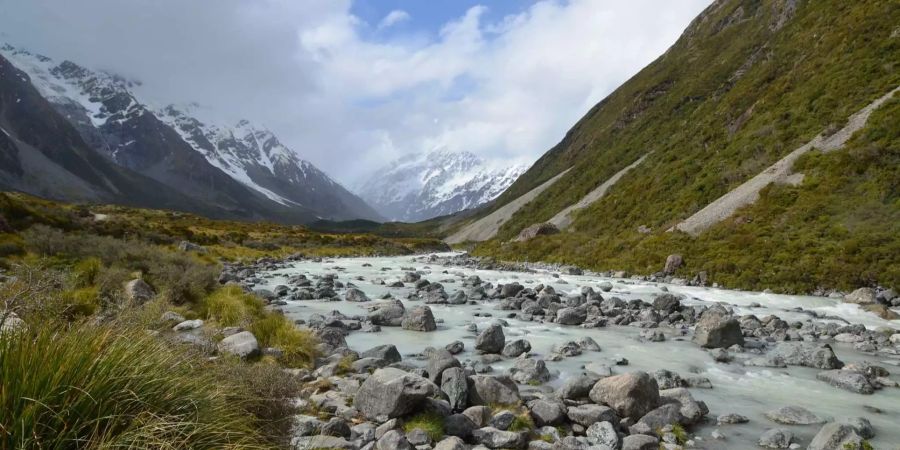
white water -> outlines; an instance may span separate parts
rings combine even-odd
[[[638,328],[613,326],[592,329],[518,320],[505,317],[511,312],[494,310],[495,302],[484,301],[477,305],[429,305],[439,322],[437,331],[428,333],[409,331],[394,327],[383,327],[379,333],[352,332],[346,339],[350,347],[359,352],[380,344],[395,344],[408,362],[419,363],[406,355],[420,352],[427,346],[442,347],[456,339],[465,342],[466,352],[456,356],[461,360],[479,358],[472,351],[475,335],[465,330],[466,323],[477,323],[479,331],[498,317],[510,323],[504,330],[508,341],[521,337],[531,341],[533,354],[546,357],[554,346],[584,336],[592,337],[603,350],[546,364],[557,376],[547,385],[554,387],[589,362],[605,362],[617,357],[627,358],[630,365],[613,367],[614,373],[641,370],[669,369],[685,377],[695,375],[709,378],[714,389],[690,389],[696,399],[705,401],[710,408],[709,423],[689,430],[703,440],[696,442],[704,448],[756,448],[756,440],[767,428],[784,427],[794,432],[796,441],[804,448],[820,426],[790,426],[775,424],[762,415],[766,411],[787,405],[804,406],[820,416],[836,418],[865,417],[871,421],[878,435],[871,442],[878,449],[900,449],[900,388],[886,388],[868,396],[837,389],[815,379],[817,369],[794,367],[783,369],[745,367],[741,365],[715,363],[706,352],[685,338],[673,335],[673,329],[659,328],[667,334],[666,342],[654,343],[637,341]],[[320,263],[305,261],[293,263],[291,267],[264,274],[266,282],[258,287],[271,289],[295,274],[318,275],[337,272],[342,283],[351,282],[374,300],[388,292],[409,307],[418,303],[405,300],[412,287],[392,288],[372,283],[378,279],[397,280],[406,272],[401,267],[412,267],[425,273],[424,278],[442,283],[449,295],[461,288],[462,276],[478,275],[483,281],[495,284],[517,281],[529,288],[541,283],[551,285],[560,293],[578,291],[582,285],[596,287],[602,281],[613,282],[613,291],[602,295],[650,300],[652,294],[660,293],[662,284],[589,276],[560,275],[556,279],[551,272],[525,273],[445,267],[409,257],[335,259]],[[665,285],[669,292],[685,295],[684,304],[723,302],[733,306],[740,314],[776,315],[788,321],[809,319],[809,315],[784,309],[798,307],[873,327],[883,326],[900,329],[900,321],[888,321],[835,299],[805,296],[792,296],[685,286]],[[313,313],[327,314],[336,309],[347,315],[366,315],[365,303],[306,301],[290,301],[280,308],[293,319],[306,319]],[[845,363],[864,360],[886,367],[898,380],[899,367],[884,362],[887,357],[860,354],[847,344],[831,343],[839,357]],[[715,426],[715,417],[726,413],[738,413],[751,418],[748,424]],[[508,360],[492,364],[495,373],[501,373],[511,365]],[[716,428],[727,437],[725,441],[713,441],[708,435]],[[491,313],[494,317],[472,317],[475,312]],[[883,413],[874,413],[863,406],[879,408]],[[528,386],[520,386],[520,390],[539,389]],[[762,307],[749,307],[754,301]]]

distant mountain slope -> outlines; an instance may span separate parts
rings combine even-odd
[[[206,125],[172,106],[157,111],[135,97],[135,82],[102,72],[91,71],[69,61],[58,64],[48,58],[4,45],[1,52],[28,74],[39,92],[76,127],[86,143],[120,165],[132,169],[212,206],[239,215],[297,222],[306,222],[323,218],[340,220],[356,218],[379,219],[378,215],[362,201],[309,163],[302,160],[280,143],[271,132],[257,129],[244,120],[233,128]]]
[[[82,201],[111,202],[160,208],[188,210],[214,215],[216,211],[160,183],[117,165],[98,153],[84,142],[80,135],[31,84],[27,74],[17,69],[0,54],[0,189],[24,191],[48,197]]]
[[[694,236],[667,231],[822,133],[826,136],[843,128],[850,116],[900,85],[900,3],[871,0],[849,2],[833,0],[718,0],[701,13],[668,51],[591,109],[563,138],[494,202],[467,222],[483,218],[562,172],[570,172],[512,215],[500,228],[496,239],[480,246],[477,252],[511,259],[548,260],[578,264],[597,269],[624,269],[643,273],[657,272],[668,253],[682,253],[688,262],[680,274],[688,278],[704,271],[715,281],[736,286],[811,291],[821,287],[841,287],[900,282],[897,266],[884,259],[884,249],[900,247],[896,154],[890,124],[896,124],[896,99],[883,105],[846,146],[825,156],[815,150],[797,160],[794,170],[807,176],[789,180],[800,184],[770,185],[761,190],[759,200]],[[596,201],[571,215],[571,226],[561,234],[505,244],[526,227],[549,220],[643,156],[647,159],[626,173]],[[820,187],[841,179],[848,185],[825,196]],[[820,200],[825,197],[855,213],[836,213]],[[855,172],[838,177],[833,168],[838,160]],[[809,208],[813,203],[829,214],[819,214]],[[863,185],[863,173],[873,181]]]
[[[490,169],[479,157],[467,152],[452,152],[440,150],[404,157],[375,172],[357,188],[357,192],[367,201],[393,220],[415,222],[453,213],[482,205],[499,196],[526,168],[522,166],[515,166],[504,169]]]

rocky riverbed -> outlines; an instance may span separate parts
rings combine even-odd
[[[238,282],[268,299],[271,306],[317,331],[325,355],[313,372],[297,372],[310,384],[305,396],[298,400],[307,413],[297,417],[295,448],[402,449],[528,448],[533,449],[778,448],[842,449],[847,448],[900,448],[900,391],[896,382],[900,368],[900,321],[887,320],[861,308],[859,299],[889,305],[895,294],[889,291],[858,292],[846,299],[743,292],[549,270],[522,272],[491,269],[466,255],[444,254],[417,257],[265,260],[251,266],[226,268],[222,281]]]

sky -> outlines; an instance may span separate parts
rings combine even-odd
[[[567,130],[596,103],[670,47],[689,23],[711,0],[629,0],[197,0],[0,0],[0,40],[61,60],[66,58],[93,69],[107,70],[141,82],[139,95],[157,105],[199,103],[201,119],[228,124],[243,118],[272,130],[292,149],[346,185],[353,186],[389,162],[403,155],[440,149],[473,152],[495,166],[531,163],[562,138]]]

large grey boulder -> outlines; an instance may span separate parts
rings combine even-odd
[[[626,436],[622,441],[622,445],[621,450],[659,450],[659,441],[656,437],[642,434]]]
[[[445,349],[435,349],[429,356],[426,366],[426,370],[429,380],[436,384],[441,382],[442,373],[447,369],[461,366],[460,362]]]
[[[537,426],[554,426],[562,424],[566,416],[566,407],[562,402],[550,398],[535,400],[529,403],[530,414],[532,418]]]
[[[817,373],[816,378],[838,388],[861,394],[873,394],[875,389],[864,374],[849,370],[834,369]]]
[[[604,448],[617,449],[619,446],[619,436],[613,424],[607,421],[593,423],[586,430],[585,434],[588,440],[593,444]]]
[[[855,449],[863,449],[862,444],[863,438],[858,434],[856,429],[850,424],[832,422],[824,425],[814,437],[807,448],[809,450],[834,450]]]
[[[744,341],[739,322],[735,319],[724,314],[719,309],[710,309],[703,313],[695,328],[693,341],[699,345],[706,348],[725,348],[735,345],[743,345]]]
[[[145,303],[154,297],[156,293],[151,286],[141,279],[135,279],[126,283],[124,288],[126,300],[139,305]]]
[[[596,422],[609,422],[618,423],[618,417],[614,410],[606,406],[588,403],[583,405],[570,406],[567,410],[567,417],[574,423],[587,427]]]
[[[456,411],[460,411],[466,408],[468,399],[468,381],[464,370],[459,367],[452,367],[444,370],[441,376],[440,385],[442,390],[446,395],[449,403],[452,410]]]
[[[766,412],[765,415],[768,419],[781,424],[792,425],[804,425],[821,424],[826,422],[826,420],[807,409],[799,406],[787,406]]]
[[[407,330],[429,332],[437,329],[436,323],[430,307],[422,305],[411,309],[403,319],[401,324],[402,328]]]
[[[470,417],[464,414],[453,414],[444,419],[444,431],[446,435],[458,437],[464,439],[468,439],[471,435],[472,431],[479,427],[473,421]]]
[[[291,442],[291,448],[295,450],[318,449],[356,450],[356,445],[340,437],[319,435],[315,436],[294,437]]]
[[[469,446],[466,446],[464,441],[458,437],[451,435],[443,439],[434,446],[434,450],[467,450]]]
[[[650,411],[658,407],[660,402],[659,390],[655,379],[645,372],[631,372],[625,374],[604,378],[598,381],[590,392],[589,396],[592,401],[612,407],[620,417],[640,418]]]
[[[529,352],[531,349],[531,343],[524,339],[518,339],[511,342],[506,343],[502,351],[503,356],[514,358],[520,356],[521,354]]]
[[[203,326],[204,321],[200,319],[196,319],[192,320],[186,320],[181,322],[177,324],[173,327],[173,331],[179,332],[182,331],[188,331],[192,330],[197,329]]]
[[[838,369],[843,367],[843,363],[837,358],[830,345],[822,343],[808,342],[779,342],[775,348],[768,353],[768,357],[782,362],[788,365],[792,365],[810,367],[822,369]]]
[[[782,428],[774,428],[766,431],[761,435],[758,441],[758,445],[761,447],[771,449],[785,449],[789,448],[793,442],[793,433],[789,430]]]
[[[680,411],[679,404],[669,403],[661,406],[652,410],[640,418],[637,423],[629,428],[630,434],[652,434],[657,430],[671,424],[681,424],[685,421]]]
[[[369,321],[376,325],[385,326],[400,326],[405,314],[405,309],[401,301],[396,299],[393,299],[377,303],[371,310],[367,317]]]
[[[468,403],[471,405],[507,405],[516,404],[521,401],[517,385],[511,378],[502,376],[474,375],[469,378],[468,392],[469,390]]]
[[[259,345],[255,336],[250,331],[243,331],[224,338],[218,345],[218,349],[220,353],[235,355],[241,358],[248,358],[256,356],[260,353]]]
[[[25,322],[13,312],[8,312],[0,311],[0,328],[0,334],[9,333],[15,333],[24,330],[26,326]]]
[[[524,384],[537,384],[544,383],[550,380],[551,375],[545,363],[542,359],[534,358],[520,358],[515,361],[514,365],[510,370],[512,378],[517,382]]]
[[[564,325],[578,325],[583,324],[587,317],[587,313],[585,308],[575,306],[577,307],[571,307],[559,309],[557,312],[556,322]]]
[[[364,292],[359,289],[355,288],[349,288],[345,293],[345,301],[352,302],[366,302],[371,301]]]
[[[843,298],[843,302],[864,305],[877,304],[876,291],[871,288],[865,287],[857,289]]]
[[[682,256],[679,254],[672,254],[667,257],[663,270],[666,275],[672,275],[682,266],[684,261]]]
[[[382,360],[388,363],[401,362],[402,357],[395,345],[389,344],[377,346],[363,352],[359,355],[360,359],[365,358],[374,358]]]
[[[673,312],[677,310],[681,307],[680,300],[673,294],[669,293],[665,293],[655,298],[652,304],[653,308],[659,311],[669,313]]]
[[[589,396],[590,391],[596,383],[601,377],[595,374],[590,373],[586,373],[567,378],[557,392],[560,398],[570,400],[581,399]]]
[[[376,450],[414,450],[415,448],[401,431],[395,429],[387,432],[382,436],[378,440],[375,447]]]
[[[681,424],[690,425],[700,422],[710,411],[704,402],[695,400],[689,390],[683,387],[660,390],[660,398],[662,403],[671,403],[679,405],[679,411],[683,418]]]
[[[365,380],[357,392],[354,399],[354,406],[366,417],[372,420],[384,420],[401,416],[416,410],[425,400],[438,394],[440,390],[436,385],[423,377],[394,368],[383,368],[377,370]]]
[[[475,349],[483,353],[489,353],[496,354],[502,352],[505,345],[505,337],[502,328],[499,324],[493,324],[480,333],[476,339],[475,345]]]
[[[491,427],[477,429],[472,432],[473,440],[478,443],[490,449],[516,449],[524,447],[526,440],[526,436],[521,433],[501,430]]]

